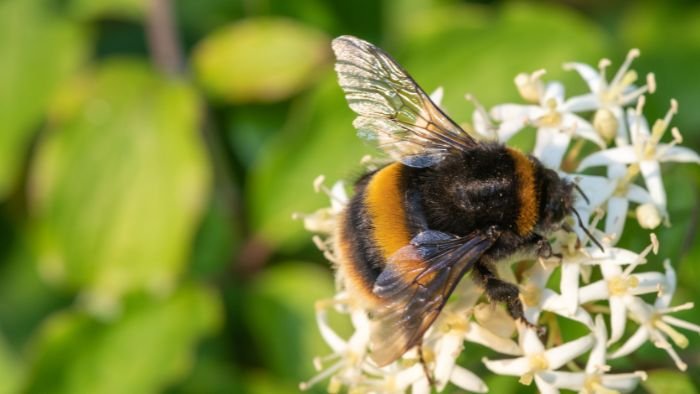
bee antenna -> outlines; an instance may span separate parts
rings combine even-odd
[[[579,194],[581,194],[581,195],[587,204],[588,205],[590,205],[590,200],[577,183],[573,183],[574,188],[576,189]]]
[[[579,214],[576,209],[572,208],[572,210],[577,218],[579,225],[579,226],[594,244],[599,247],[602,252],[605,252],[604,248],[600,242],[592,235],[584,224]]]

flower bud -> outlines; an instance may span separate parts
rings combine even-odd
[[[644,203],[646,204],[639,205],[636,209],[636,215],[639,223],[642,228],[649,229],[653,229],[659,226],[662,219],[658,209],[651,203]]]
[[[618,125],[618,121],[614,114],[610,110],[606,109],[600,109],[595,113],[593,121],[593,125],[595,129],[607,143],[613,140],[617,133]]]

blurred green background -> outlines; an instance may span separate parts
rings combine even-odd
[[[565,80],[570,94],[584,93],[584,86],[574,73],[561,71],[561,63],[578,59],[595,65],[602,56],[611,58],[614,71],[631,47],[640,47],[643,56],[634,63],[640,75],[655,71],[659,91],[648,99],[647,114],[662,117],[672,96],[681,102],[676,122],[689,146],[700,149],[700,4],[695,1],[484,1],[334,0],[0,0],[0,393],[294,393],[299,382],[313,376],[312,357],[329,352],[315,327],[313,303],[334,293],[331,270],[291,212],[310,212],[327,204],[325,196],[313,193],[312,180],[321,173],[331,181],[361,174],[360,157],[372,151],[356,137],[351,125],[353,117],[335,81],[329,44],[334,35],[353,34],[379,44],[396,56],[428,91],[445,86],[444,107],[459,121],[470,121],[472,107],[462,97],[470,91],[487,106],[519,99],[512,82],[515,74],[547,67],[547,78]],[[681,278],[675,304],[700,299],[700,243],[697,238],[700,168],[690,165],[663,167],[673,228],[660,230],[661,252],[648,268],[660,270],[663,257],[670,257]],[[652,372],[639,392],[688,393],[700,391],[700,338],[690,334],[690,346],[680,351],[690,371],[678,373],[665,353],[650,345],[614,365],[624,371],[642,368]],[[493,392],[534,391],[511,378],[491,376],[478,361],[486,352],[476,347],[461,363],[483,376]],[[648,236],[631,221],[621,245],[641,251]],[[700,309],[678,313],[681,318],[700,323]],[[514,142],[526,149],[532,144],[531,134]],[[312,389],[323,393],[325,382]]]

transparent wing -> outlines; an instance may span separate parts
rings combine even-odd
[[[476,141],[439,109],[403,68],[399,65],[384,51],[367,42],[351,36],[342,36],[335,39],[332,44],[337,60],[335,67],[340,85],[344,91],[350,108],[359,115],[353,123],[362,138],[376,142],[378,146],[395,159],[415,167],[427,167],[442,159],[451,150],[465,150],[475,145]]]
[[[417,235],[410,244],[396,252],[390,259],[385,270],[380,274],[373,289],[374,293],[386,301],[381,309],[372,311],[372,326],[371,337],[372,349],[371,358],[381,367],[396,360],[408,350],[420,343],[423,335],[437,317],[452,292],[462,277],[495,241],[495,236],[478,231],[466,237],[458,238],[436,231],[428,230]]]

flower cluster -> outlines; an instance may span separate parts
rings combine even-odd
[[[671,306],[677,279],[670,261],[663,261],[663,269],[655,269],[658,241],[652,232],[649,247],[636,252],[617,245],[628,217],[635,218],[642,228],[652,230],[664,223],[670,226],[660,164],[667,161],[700,163],[700,155],[680,145],[682,138],[677,128],[668,128],[679,106],[673,99],[666,116],[650,124],[644,116],[645,95],[655,92],[654,74],[647,75],[644,85],[635,86],[639,75],[629,67],[640,51],[632,50],[610,81],[606,75],[611,62],[603,59],[597,69],[582,63],[565,64],[565,68],[577,72],[589,87],[588,94],[567,98],[562,83],[543,81],[544,70],[516,76],[515,85],[526,104],[502,104],[487,110],[470,96],[466,98],[475,104],[472,128],[475,135],[504,143],[517,133],[537,129],[533,154],[544,164],[576,183],[587,198],[576,201],[576,208],[588,233],[577,226],[577,234],[562,232],[554,234],[552,245],[555,257],[499,266],[500,277],[518,284],[527,319],[548,330],[546,344],[537,330],[514,321],[505,311],[490,304],[472,282],[464,279],[423,339],[421,363],[417,349],[407,352],[401,359],[380,369],[369,357],[370,322],[367,313],[340,287],[335,299],[317,302],[318,327],[333,353],[313,361],[320,374],[301,385],[302,389],[329,378],[328,391],[391,393],[398,392],[429,393],[432,385],[440,392],[449,383],[472,392],[488,392],[488,388],[480,377],[456,363],[460,353],[476,343],[492,350],[494,356],[481,360],[492,373],[517,376],[524,385],[534,382],[541,393],[557,393],[561,388],[586,393],[631,391],[646,376],[644,371],[614,372],[606,361],[628,355],[648,341],[667,352],[680,370],[687,368],[673,347],[686,347],[689,341],[677,328],[700,333],[700,326],[672,317],[674,312],[694,307],[691,303]],[[332,206],[303,217],[306,228],[325,237],[314,236],[316,243],[330,261],[334,261],[332,232],[348,198],[342,181],[327,189],[321,177],[314,186],[330,195]],[[349,339],[341,338],[329,324],[328,312],[350,315],[355,331]],[[576,321],[587,334],[571,339],[556,335],[560,319]],[[605,176],[583,174],[584,169],[603,167]],[[638,327],[632,336],[624,337],[628,323]],[[604,247],[602,251],[588,238],[590,232]],[[439,90],[431,96],[439,104],[443,91]],[[649,260],[651,270],[638,271]],[[593,153],[580,157],[592,147]]]

